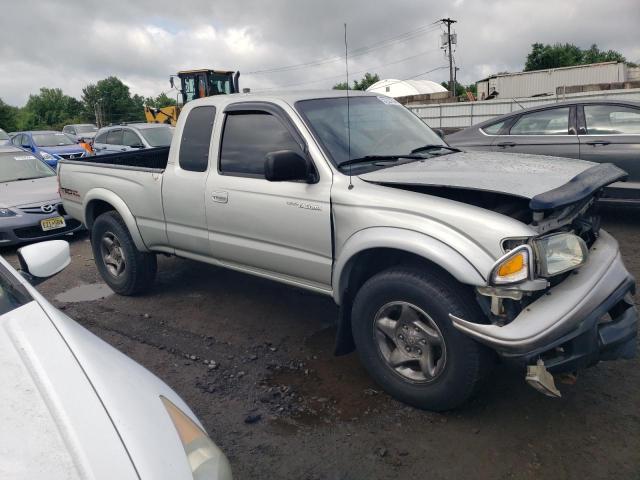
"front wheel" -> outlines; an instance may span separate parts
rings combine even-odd
[[[102,277],[112,290],[119,294],[128,296],[144,292],[152,286],[157,270],[156,255],[142,252],[137,249],[125,224],[120,215],[116,212],[110,211],[99,216],[94,222],[91,232],[91,241],[95,262]]]
[[[454,408],[465,402],[477,389],[488,372],[491,359],[490,351],[455,329],[448,317],[449,313],[468,319],[479,319],[480,313],[473,297],[465,294],[455,282],[441,274],[400,267],[384,271],[370,278],[357,293],[352,310],[352,323],[353,335],[361,361],[373,379],[389,393],[400,400],[420,408],[439,411]]]

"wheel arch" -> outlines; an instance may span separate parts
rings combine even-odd
[[[383,227],[367,229],[354,234],[344,245],[336,262],[332,278],[334,300],[340,307],[335,353],[338,355],[353,352],[354,346],[351,330],[351,313],[352,301],[360,287],[372,276],[388,268],[400,265],[417,266],[426,270],[445,274],[461,284],[472,285],[486,285],[486,280],[472,264],[453,248],[430,236],[410,230]]]
[[[84,224],[90,232],[97,216],[109,211],[115,211],[120,215],[128,229],[136,247],[140,251],[145,252],[149,251],[145,244],[139,231],[134,217],[124,200],[114,193],[108,190],[100,188],[97,188],[90,191],[85,195],[83,203],[84,219]]]

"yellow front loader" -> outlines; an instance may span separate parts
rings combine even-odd
[[[144,111],[147,123],[163,123],[175,125],[183,105],[192,100],[215,95],[237,93],[239,92],[239,87],[238,80],[240,72],[205,69],[179,71],[176,76],[170,76],[170,84],[172,88],[176,88],[174,78],[179,78],[180,82],[179,90],[182,102],[178,105],[158,108],[145,106]]]

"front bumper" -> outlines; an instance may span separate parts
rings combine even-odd
[[[604,360],[620,358],[630,358],[635,355],[638,315],[631,296],[635,289],[635,280],[626,269],[622,260],[616,240],[602,230],[599,237],[592,247],[586,264],[537,300],[529,305],[511,322],[504,326],[476,324],[451,316],[454,326],[461,331],[496,350],[502,357],[524,364],[534,363],[538,358],[542,358],[550,371],[571,371]]]
[[[0,219],[0,247],[14,245],[29,242],[34,242],[47,240],[78,231],[83,228],[82,224],[69,215],[60,215],[55,209],[52,213],[45,214],[23,213],[14,217],[9,217]],[[63,216],[66,226],[58,229],[43,231],[40,224],[41,220],[59,216]]]

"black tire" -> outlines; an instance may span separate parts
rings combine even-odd
[[[362,286],[355,298],[352,311],[352,330],[359,357],[370,375],[384,390],[399,400],[422,409],[438,411],[448,410],[460,406],[475,393],[489,373],[493,360],[492,352],[455,329],[448,317],[449,313],[471,321],[480,321],[482,314],[472,294],[454,280],[439,272],[429,272],[409,267],[395,267],[375,275]],[[415,335],[411,331],[403,336],[400,327],[403,313],[398,313],[399,320],[393,324],[394,308],[399,312],[403,311],[406,305],[417,308],[428,315],[429,327],[429,331],[438,333],[441,339],[432,344],[431,358],[439,357],[442,362],[435,371],[440,372],[430,377],[422,373],[422,363],[410,361],[401,365],[402,373],[391,365],[389,352],[397,348],[403,356],[409,350],[414,356],[421,352],[417,340],[409,345],[407,337]],[[382,330],[375,324],[378,316],[388,323],[390,331],[395,333],[395,339],[382,334]],[[390,346],[384,355],[385,341]],[[406,378],[423,375],[425,379]],[[423,344],[430,341],[424,338],[419,341]],[[421,332],[417,327],[415,332]]]
[[[140,252],[136,247],[126,225],[120,215],[114,211],[109,211],[99,216],[95,221],[91,230],[91,244],[96,265],[102,277],[112,290],[121,295],[130,296],[145,292],[152,287],[157,269],[157,262],[155,254]],[[105,249],[103,242],[108,238],[113,243],[114,237],[119,247],[117,258],[123,260],[122,268],[119,273],[114,273],[114,265],[107,262],[113,257],[106,260]]]

